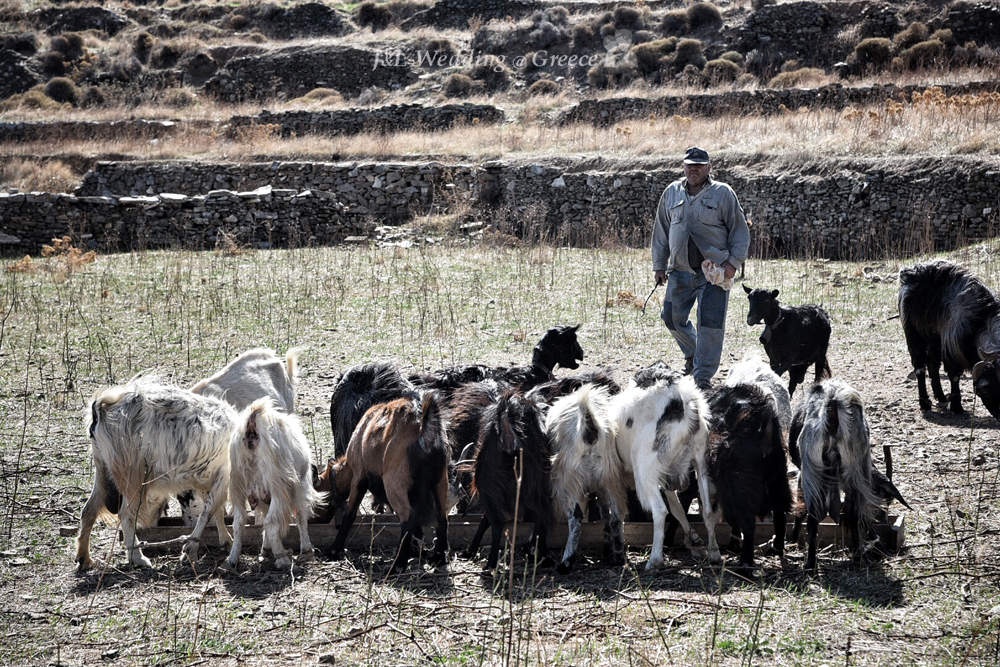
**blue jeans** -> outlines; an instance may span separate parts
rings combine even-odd
[[[661,318],[677,342],[686,360],[693,359],[693,376],[697,382],[707,382],[714,376],[719,367],[721,359],[729,292],[708,282],[701,271],[690,273],[683,271],[675,271],[668,274],[667,291],[661,314]],[[698,301],[697,331],[688,317],[696,300]]]

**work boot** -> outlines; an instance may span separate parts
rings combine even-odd
[[[696,385],[700,390],[704,391],[708,391],[712,389],[712,385],[710,379],[701,379],[696,381]]]
[[[694,362],[693,357],[686,357],[685,362],[683,374],[686,375],[692,375],[694,367]]]

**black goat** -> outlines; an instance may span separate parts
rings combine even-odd
[[[482,503],[485,514],[464,556],[472,558],[477,552],[488,527],[493,529],[486,571],[494,572],[497,565],[506,522],[519,507],[533,516],[533,534],[529,543],[540,557],[547,551],[547,530],[552,521],[553,507],[550,482],[552,447],[544,428],[540,405],[508,389],[501,394],[496,403],[485,408],[475,460],[473,489]]]
[[[409,382],[422,388],[438,390],[446,400],[458,386],[490,379],[506,382],[524,393],[537,385],[554,380],[553,371],[556,366],[572,369],[578,368],[585,355],[577,339],[578,326],[559,325],[548,330],[533,350],[531,365],[526,366],[494,367],[477,364],[442,369],[429,374],[414,374],[409,377]]]
[[[353,432],[364,414],[370,407],[401,398],[416,398],[417,394],[413,385],[403,378],[399,370],[394,364],[386,362],[374,362],[351,367],[338,377],[331,398],[330,413],[334,444],[335,457],[339,458],[345,454]]]
[[[808,518],[808,553],[806,569],[815,569],[818,528],[820,521],[828,515],[850,529],[856,557],[864,554],[862,536],[868,533],[867,527],[878,512],[879,500],[873,489],[869,428],[859,393],[841,380],[832,379],[815,384],[795,411],[789,435],[789,451],[792,461],[800,470],[800,485]]]
[[[942,391],[939,368],[942,363],[951,385],[950,408],[953,414],[963,413],[959,384],[963,370],[973,370],[974,390],[994,418],[1000,419],[1000,380],[994,360],[1000,353],[1000,303],[988,288],[965,268],[944,259],[903,268],[900,272],[899,312],[908,350],[917,379],[920,409],[927,411],[932,408],[926,385],[926,375],[930,376],[932,390],[936,399],[942,404],[949,400]]]
[[[831,375],[827,354],[831,332],[829,315],[820,307],[815,305],[793,306],[782,306],[777,299],[779,290],[752,289],[743,284],[749,300],[748,325],[753,326],[763,321],[765,328],[759,339],[764,348],[773,371],[780,376],[785,372],[789,372],[789,394],[793,395],[796,387],[803,382],[809,365],[815,363],[815,382]]]
[[[711,396],[712,428],[709,439],[708,472],[716,488],[717,499],[728,522],[732,527],[732,535],[742,537],[740,566],[753,567],[756,517],[773,516],[774,528],[773,552],[783,555],[786,518],[792,507],[792,496],[787,477],[787,459],[779,417],[773,395],[753,383],[722,387]]]

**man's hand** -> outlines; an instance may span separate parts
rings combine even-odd
[[[666,270],[655,270],[654,273],[654,285],[658,286],[666,283]]]
[[[730,263],[727,261],[721,264],[725,271],[725,278],[730,279],[734,278],[736,274],[736,268]]]

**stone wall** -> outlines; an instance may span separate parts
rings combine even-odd
[[[318,87],[334,88],[344,96],[356,96],[366,89],[372,87],[391,89],[404,88],[418,79],[418,73],[402,59],[384,58],[380,52],[346,46],[289,46],[265,54],[236,57],[205,84],[205,92],[222,101],[231,102],[281,95],[291,98],[300,96]]]
[[[230,119],[230,127],[236,128],[254,125],[280,125],[282,136],[313,134],[338,135],[351,135],[366,132],[432,131],[448,129],[458,123],[472,124],[477,123],[492,124],[504,122],[505,114],[501,109],[488,105],[465,103],[434,106],[415,104],[389,105],[372,109],[353,109],[318,111],[290,111],[277,113],[263,112],[255,116],[235,116]]]
[[[222,233],[237,244],[249,244],[257,247],[336,244],[350,236],[370,234],[372,222],[332,193],[306,190],[276,189],[266,186],[250,192],[219,190],[192,197],[172,194],[144,197],[93,197],[58,194],[0,194],[0,218],[3,234],[18,238],[18,243],[5,243],[5,250],[14,253],[36,253],[41,245],[66,234],[106,249],[174,247],[213,248],[223,241]]]
[[[500,161],[471,164],[412,163],[276,163],[255,164],[99,163],[86,180],[77,197],[47,198],[30,211],[21,210],[31,196],[0,197],[0,231],[22,238],[22,248],[29,252],[53,235],[57,226],[93,217],[94,194],[111,194],[136,217],[133,228],[157,234],[157,246],[176,233],[179,246],[211,242],[210,230],[177,226],[169,195],[134,200],[127,195],[174,192],[201,193],[214,189],[249,190],[268,185],[293,193],[324,191],[331,210],[312,212],[283,200],[270,202],[276,220],[303,228],[296,238],[318,243],[333,242],[364,222],[400,223],[422,213],[451,211],[469,206],[475,216],[493,208],[506,212],[505,219],[543,234],[581,243],[595,237],[593,231],[637,245],[646,244],[657,199],[665,186],[679,176],[679,155],[666,160],[629,161],[556,159],[531,163]],[[993,235],[1000,204],[1000,157],[815,159],[716,156],[713,167],[716,176],[734,186],[753,224],[754,252],[789,255],[808,253],[830,258],[868,258],[952,248]],[[258,219],[241,209],[228,213],[226,206],[241,206],[239,196],[227,194],[211,212],[211,225]],[[294,237],[292,226],[275,240],[278,244]],[[338,232],[315,232],[330,219]],[[131,241],[141,239],[138,233],[117,235]]]
[[[623,97],[584,100],[560,113],[559,124],[582,122],[599,125],[609,125],[632,119],[647,119],[651,113],[661,117],[677,114],[688,116],[711,117],[727,114],[775,114],[800,108],[842,110],[848,107],[861,107],[880,106],[887,100],[910,100],[914,93],[924,93],[929,86],[917,85],[898,86],[890,85],[878,85],[859,87],[846,87],[839,84],[832,84],[814,89],[777,89],[743,90],[714,94],[656,97],[652,98]],[[986,81],[937,86],[947,97],[1000,91],[1000,82]]]

